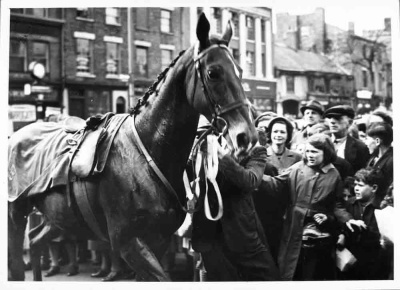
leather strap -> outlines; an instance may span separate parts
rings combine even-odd
[[[178,195],[172,186],[169,182],[155,163],[145,147],[140,138],[136,129],[135,124],[135,116],[137,115],[134,115],[131,120],[132,120],[132,127],[133,133],[140,151],[145,157],[150,166],[168,190],[170,192],[175,196],[179,204],[183,211],[187,213],[188,212],[186,208],[182,204],[179,199]]]
[[[92,210],[92,207],[89,201],[88,196],[90,190],[88,190],[89,182],[81,180],[78,180],[72,183],[73,188],[73,192],[75,196],[77,204],[82,215],[85,221],[89,227],[100,240],[107,242],[110,242],[105,236],[101,230],[99,226],[99,222],[98,222],[96,217]]]

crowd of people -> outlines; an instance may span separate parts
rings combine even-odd
[[[244,281],[289,280],[306,281],[329,280],[378,280],[393,279],[393,244],[389,237],[380,232],[375,212],[393,205],[393,124],[391,116],[379,110],[368,115],[365,123],[355,123],[355,109],[345,105],[334,106],[325,110],[318,101],[312,100],[301,107],[303,127],[296,130],[297,124],[290,120],[273,112],[265,112],[255,118],[255,125],[259,133],[259,142],[246,157],[236,157],[224,145],[218,147],[219,169],[217,178],[224,205],[224,213],[221,219],[215,222],[206,219],[202,210],[193,213],[191,239],[193,250],[200,254],[199,268],[205,272],[208,281]],[[348,259],[346,267],[337,267],[338,258],[342,261]],[[200,196],[199,204],[204,203]]]
[[[259,134],[259,141],[246,156],[235,156],[227,146],[218,143],[217,149],[219,162],[217,181],[222,197],[224,209],[222,218],[217,221],[208,220],[204,212],[204,195],[200,195],[198,202],[201,208],[190,215],[190,231],[184,231],[185,243],[195,260],[193,271],[202,273],[194,276],[194,280],[223,281],[273,281],[290,280],[305,281],[328,280],[376,280],[393,279],[393,242],[380,232],[375,212],[393,205],[393,122],[391,116],[381,111],[370,113],[363,123],[355,122],[355,110],[349,106],[341,105],[326,109],[317,101],[311,100],[299,109],[303,115],[301,129],[294,121],[272,112],[266,112],[253,116],[254,124]],[[94,241],[88,244],[94,255],[97,267],[91,276],[106,281],[114,281],[135,275],[125,268],[121,259],[107,244]],[[73,276],[79,273],[77,258],[76,240],[60,237],[49,245],[50,255],[44,254],[43,269],[47,269],[45,276],[60,274],[60,240],[65,247],[65,252],[69,261],[67,275]],[[337,258],[346,250],[352,256],[347,267],[337,268]],[[218,206],[214,195],[210,194],[209,204],[212,212]],[[199,124],[198,138],[208,125]],[[194,156],[188,161],[188,171],[193,168]],[[212,192],[213,188],[210,184],[207,189]],[[203,183],[210,182],[204,177]]]

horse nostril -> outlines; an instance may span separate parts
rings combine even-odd
[[[247,135],[245,133],[241,133],[237,135],[237,144],[239,148],[241,147],[243,148],[247,148],[249,143],[249,139]]]

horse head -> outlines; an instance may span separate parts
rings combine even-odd
[[[221,37],[213,36],[209,37],[210,26],[209,22],[203,13],[199,16],[196,32],[198,41],[194,48],[194,63],[196,72],[193,78],[191,78],[191,85],[187,86],[187,95],[191,104],[198,112],[202,114],[211,122],[222,127],[226,127],[225,136],[230,146],[234,151],[236,155],[246,153],[257,142],[258,138],[255,128],[251,121],[249,116],[248,103],[241,82],[242,74],[242,70],[233,57],[228,48],[229,42],[233,33],[230,21]]]

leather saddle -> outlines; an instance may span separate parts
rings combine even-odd
[[[74,145],[71,158],[70,167],[71,172],[77,177],[84,178],[92,174],[95,167],[96,166],[98,146],[107,135],[106,125],[110,118],[115,115],[112,113],[108,113],[102,116],[96,116],[88,118],[86,121],[77,117],[67,118],[64,124],[64,130],[65,130],[75,134],[68,140],[69,144]]]

